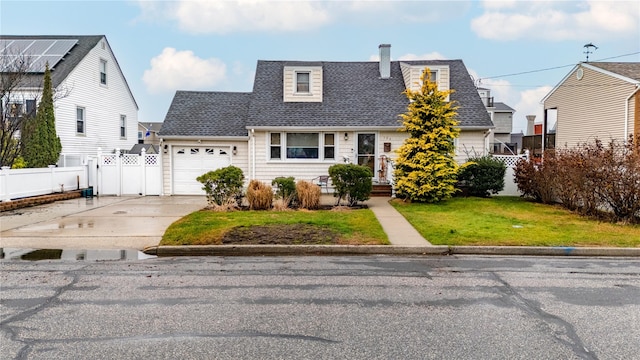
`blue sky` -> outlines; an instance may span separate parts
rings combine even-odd
[[[470,72],[482,87],[489,88],[496,100],[515,108],[514,131],[525,130],[525,115],[536,114],[541,120],[541,99],[580,61],[585,61],[584,45],[590,42],[598,46],[589,60],[640,61],[640,1],[390,1],[279,1],[269,0],[79,1],[62,1],[0,0],[0,33],[7,35],[106,35],[140,107],[139,121],[162,121],[176,90],[251,91],[256,60],[372,61],[377,59],[379,44],[390,43],[392,59],[462,59]],[[527,74],[503,76],[533,71]]]

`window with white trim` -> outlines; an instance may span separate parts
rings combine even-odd
[[[107,61],[103,59],[100,59],[100,84],[105,85],[107,84]]]
[[[126,115],[120,115],[120,137],[122,138],[126,138]]]
[[[296,72],[296,93],[310,93],[310,72]]]
[[[334,160],[335,158],[335,134],[333,133],[325,133],[324,136],[324,159],[327,160]]]
[[[82,135],[84,135],[86,131],[86,126],[85,122],[86,122],[85,116],[86,116],[85,112],[85,108],[81,107],[77,107],[76,112],[77,124],[76,129],[76,133]]]
[[[320,159],[325,160],[334,160],[336,151],[335,138],[335,133],[303,132],[277,133],[269,133],[269,160],[302,160],[306,159],[316,160]]]

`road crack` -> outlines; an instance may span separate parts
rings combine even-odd
[[[504,296],[505,300],[529,314],[533,315],[544,323],[557,340],[561,343],[572,349],[575,354],[582,359],[594,360],[598,359],[596,355],[588,350],[572,324],[560,317],[547,312],[543,310],[535,303],[526,299],[515,289],[510,285],[495,272],[490,272],[493,277],[504,286],[498,288]]]

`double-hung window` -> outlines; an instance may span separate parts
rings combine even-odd
[[[100,59],[100,84],[102,85],[106,85],[107,83],[107,61],[102,59]]]
[[[120,115],[120,137],[122,138],[126,138],[126,115]]]
[[[76,133],[84,135],[86,130],[85,127],[85,108],[79,107],[77,107],[76,111],[77,125],[76,129]]]
[[[310,93],[310,73],[308,72],[297,72],[296,75],[296,93]]]

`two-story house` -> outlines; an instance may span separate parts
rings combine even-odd
[[[490,90],[486,88],[477,88],[478,92],[488,112],[495,127],[490,136],[490,152],[496,154],[517,154],[518,151],[516,143],[512,141],[513,119],[514,109],[502,102],[495,102]]]
[[[240,167],[247,178],[268,182],[279,176],[292,176],[298,180],[310,180],[320,175],[327,175],[330,165],[348,162],[371,167],[375,180],[379,180],[381,169],[390,165],[408,134],[397,131],[401,126],[399,115],[407,111],[408,100],[403,92],[406,88],[419,89],[419,77],[427,66],[431,71],[430,77],[444,90],[453,89],[450,99],[458,104],[458,119],[461,133],[457,141],[457,160],[464,162],[469,152],[484,154],[489,145],[488,136],[493,125],[463,62],[458,60],[390,61],[390,45],[380,45],[380,62],[273,61],[257,61],[253,91],[248,93],[177,91],[159,134],[162,140],[161,149],[164,153],[163,180],[165,194],[202,194],[201,185],[194,178],[208,171],[231,164]]]
[[[105,153],[112,152],[116,149],[129,149],[137,142],[138,106],[105,35],[89,36],[20,36],[0,35],[0,55],[4,57],[5,62],[16,60],[28,61],[30,65],[22,83],[9,96],[2,99],[3,105],[16,109],[20,112],[34,111],[41,95],[45,63],[49,64],[54,91],[56,130],[63,146],[59,166],[72,166],[86,163],[87,157],[96,155],[98,149]]]
[[[632,135],[640,137],[640,62],[584,62],[576,65],[542,100],[544,108],[543,130],[544,136],[553,139],[549,135],[553,130],[550,119],[555,118],[555,144],[546,140],[545,147],[571,147],[598,139],[606,143],[612,140],[624,142]]]

